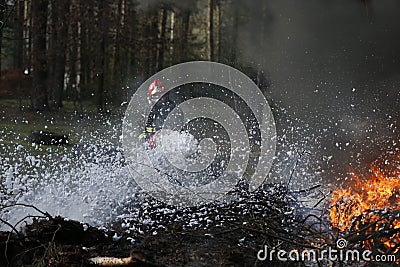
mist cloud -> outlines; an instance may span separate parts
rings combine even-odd
[[[367,10],[362,1],[321,1],[315,0],[303,1],[276,0],[265,2],[267,25],[261,25],[259,16],[254,16],[240,26],[240,48],[242,59],[256,66],[261,66],[271,82],[267,93],[270,98],[288,111],[290,117],[300,133],[295,138],[319,137],[321,148],[327,149],[323,153],[333,153],[337,160],[346,164],[355,159],[355,155],[364,154],[378,156],[377,147],[386,142],[399,141],[400,115],[400,25],[398,21],[400,2],[395,0],[381,1],[368,1]],[[256,1],[247,1],[248,10],[259,10],[259,6],[252,6]]]

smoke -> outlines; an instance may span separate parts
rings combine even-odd
[[[260,67],[272,82],[267,93],[270,98],[287,111],[290,122],[279,127],[284,128],[285,134],[291,134],[294,139],[305,139],[322,155],[327,156],[334,155],[329,167],[345,170],[345,165],[355,163],[366,164],[399,138],[400,113],[398,109],[400,105],[400,54],[397,49],[400,45],[400,25],[397,21],[400,2],[395,0],[387,1],[367,1],[367,6],[361,1],[276,1],[246,1],[246,10],[250,10],[250,16],[239,28],[241,60]]]

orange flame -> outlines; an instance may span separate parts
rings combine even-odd
[[[389,165],[387,160],[383,163],[376,162],[372,165],[366,178],[362,178],[353,173],[351,175],[354,183],[346,189],[341,189],[335,190],[332,194],[330,205],[330,216],[333,226],[343,231],[351,229],[356,230],[360,229],[355,219],[362,215],[364,222],[376,222],[375,227],[371,227],[368,231],[371,233],[379,230],[380,226],[388,223],[388,219],[379,216],[373,211],[389,211],[400,210],[400,154],[396,160]],[[389,238],[384,238],[380,239],[388,251],[392,248],[396,247],[400,242],[400,234],[398,231]],[[391,222],[390,228],[395,229],[400,228],[400,219],[396,219]],[[368,246],[372,246],[371,241],[365,243]],[[390,171],[386,170],[388,166],[392,169]],[[383,169],[380,165],[386,166]]]

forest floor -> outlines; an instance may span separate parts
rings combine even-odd
[[[266,246],[271,248],[277,246],[283,249],[297,248],[310,245],[306,239],[299,238],[303,234],[298,223],[293,223],[293,216],[284,214],[287,209],[284,202],[278,200],[279,194],[274,194],[268,196],[272,200],[269,205],[265,198],[260,204],[266,205],[259,209],[250,211],[244,207],[250,198],[221,208],[206,206],[208,215],[215,214],[226,219],[208,225],[202,224],[195,227],[187,227],[187,222],[183,221],[173,223],[160,220],[157,230],[146,228],[146,224],[142,226],[144,230],[137,233],[132,237],[132,233],[128,233],[117,223],[104,227],[98,228],[79,222],[60,217],[55,217],[43,212],[46,218],[36,219],[24,227],[23,232],[16,229],[6,232],[0,232],[0,254],[5,255],[0,262],[0,266],[58,266],[272,266],[306,266],[301,262],[280,262],[274,257],[265,261],[259,261],[256,254]],[[128,264],[104,265],[96,265],[101,261],[99,257],[108,257],[108,259],[125,259]],[[191,210],[186,215],[190,217],[200,210]],[[130,222],[136,223],[136,227],[140,227],[140,222]]]
[[[237,201],[223,206],[208,205],[200,208],[204,218],[196,218],[200,223],[191,228],[190,223],[200,210],[187,210],[185,214],[175,214],[181,219],[163,221],[162,216],[157,219],[157,227],[128,234],[120,222],[115,222],[100,228],[93,227],[83,223],[66,218],[53,216],[44,210],[42,218],[36,218],[21,229],[15,229],[5,232],[0,232],[0,266],[94,266],[96,260],[89,260],[94,257],[123,257],[128,264],[115,266],[289,266],[304,266],[304,262],[279,262],[274,255],[272,260],[261,261],[257,260],[257,253],[266,246],[287,249],[299,249],[309,246],[314,242],[330,243],[330,238],[315,234],[308,224],[298,218],[288,200],[293,201],[285,188],[277,188],[262,190],[254,195],[243,195]],[[111,121],[120,121],[121,114],[119,110],[100,118],[93,109],[81,114],[75,113],[72,105],[68,105],[61,110],[35,113],[25,108],[21,110],[17,101],[11,100],[0,100],[1,153],[11,153],[1,156],[10,158],[14,157],[9,148],[16,147],[21,144],[31,149],[32,155],[48,153],[48,150],[32,146],[29,139],[30,132],[34,130],[47,130],[69,135],[71,143],[75,144],[93,138],[102,138],[102,133],[111,142],[118,142],[118,138],[111,139],[107,131]],[[68,151],[68,147],[55,147],[51,152],[59,156]],[[146,229],[146,225],[136,221],[124,222],[136,225],[137,229]],[[163,212],[164,207],[158,207],[157,210],[148,210],[144,212],[159,214]],[[213,223],[204,223],[207,218],[213,218]],[[0,207],[1,212],[6,207]]]
[[[8,262],[12,266],[95,266],[93,257],[115,257],[122,258],[131,257],[129,264],[116,266],[268,266],[273,262],[258,262],[256,256],[258,251],[262,249],[265,238],[245,229],[225,227],[216,227],[205,229],[190,229],[182,230],[180,225],[170,225],[155,235],[150,232],[138,236],[133,244],[121,234],[119,242],[111,237],[116,233],[111,230],[105,231],[90,227],[84,230],[81,223],[57,217],[50,220],[36,221],[28,226],[24,238],[18,237],[16,233],[6,232],[0,232],[0,251],[7,257],[2,257],[1,266],[7,266]],[[245,236],[249,237],[244,244],[239,243]],[[287,264],[280,266],[292,266]],[[277,262],[273,264],[279,266]],[[298,262],[294,266],[299,266]]]
[[[254,213],[249,213],[244,217],[231,215],[230,222],[220,223],[192,228],[185,226],[185,220],[174,222],[158,221],[164,226],[155,233],[154,229],[137,233],[132,240],[132,232],[128,235],[119,222],[99,229],[79,222],[60,217],[54,217],[44,211],[45,219],[35,219],[21,229],[0,232],[0,266],[91,266],[95,264],[88,259],[98,256],[130,258],[127,266],[268,266],[272,262],[265,263],[257,261],[257,253],[267,242],[271,244],[276,242],[263,229],[263,221],[256,220]],[[76,113],[72,104],[68,103],[60,110],[53,110],[39,113],[30,111],[28,102],[20,104],[17,100],[3,99],[0,103],[1,156],[11,163],[19,157],[16,147],[22,145],[28,149],[29,154],[34,155],[50,153],[58,156],[68,153],[72,146],[60,147],[32,146],[29,136],[32,131],[44,130],[68,135],[72,144],[83,142],[95,142],[102,138],[103,131],[108,141],[116,143],[117,139],[109,135],[110,124],[120,121],[122,113],[118,108],[105,116],[96,115],[95,106],[91,106],[83,113]],[[227,210],[216,212],[215,216],[225,216],[232,211]],[[255,223],[250,228],[243,221]],[[266,209],[262,217],[268,216]],[[0,207],[1,213],[4,207]]]

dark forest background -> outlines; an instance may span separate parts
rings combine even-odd
[[[73,109],[82,115],[85,111],[114,114],[114,110],[121,113],[140,84],[160,70],[178,63],[195,60],[212,60],[233,66],[248,75],[260,88],[271,106],[282,146],[291,144],[321,156],[328,169],[345,170],[348,163],[361,164],[371,162],[382,152],[399,146],[400,134],[400,25],[398,18],[400,0],[337,0],[333,1],[313,0],[302,1],[292,0],[150,0],[0,0],[0,45],[1,53],[0,102],[6,128],[15,123],[15,117],[27,116],[2,103],[9,98],[18,99],[20,107],[37,111],[50,110],[56,112],[38,112],[39,115],[49,113],[62,115]],[[229,97],[236,105],[237,99],[212,86],[213,92],[229,103]],[[238,113],[247,115],[244,105],[234,106]],[[27,124],[25,132],[31,131],[32,126]],[[36,123],[38,116],[29,120]],[[326,172],[327,177],[337,177]]]
[[[8,1],[2,0],[0,4],[2,8],[1,49],[1,94],[21,98],[31,97],[31,109],[38,110],[63,107],[63,101],[72,101],[77,107],[86,99],[96,104],[98,112],[105,112],[110,105],[119,105],[130,98],[138,85],[159,70],[177,63],[194,60],[209,60],[221,62],[240,68],[261,84],[261,70],[238,60],[238,26],[253,17],[255,10],[239,3],[245,1],[215,0],[160,1],[128,0],[106,1],[92,0],[22,0]],[[255,42],[262,40],[263,27],[269,23],[268,12],[264,12],[266,8],[265,1],[256,0],[258,8],[256,16],[261,31],[253,37]]]
[[[210,60],[228,64],[242,71],[254,80],[271,102],[277,103],[291,114],[312,123],[321,122],[321,114],[329,117],[350,114],[357,121],[379,121],[389,113],[398,118],[396,105],[399,101],[400,71],[400,24],[397,19],[400,1],[394,0],[379,1],[375,0],[300,1],[224,0],[115,0],[0,0],[1,13],[0,47],[1,51],[0,63],[1,71],[0,98],[11,97],[30,102],[29,106],[35,110],[56,109],[73,102],[77,110],[82,109],[82,105],[94,104],[99,112],[104,112],[129,100],[139,85],[157,71],[177,63],[194,60]]]

